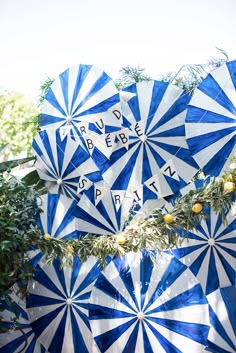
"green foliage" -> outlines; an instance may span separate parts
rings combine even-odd
[[[39,211],[36,201],[36,197],[37,195],[33,188],[28,187],[25,183],[19,181],[13,177],[8,173],[0,173],[0,297],[4,295],[7,290],[17,281],[23,282],[32,277],[32,269],[28,262],[26,254],[33,242],[35,242],[41,233],[36,227],[35,218]]]
[[[39,103],[40,107],[42,105],[46,95],[50,87],[54,81],[54,79],[49,77],[46,77],[46,78],[42,84],[40,88],[41,91],[39,99]]]
[[[16,155],[22,152],[25,152],[29,155],[31,152],[32,137],[37,133],[37,115],[39,112],[32,102],[26,99],[21,93],[13,92],[6,92],[6,91],[0,94],[0,145],[8,144],[8,153],[11,154]]]
[[[129,66],[125,66],[127,67],[123,67],[120,71],[121,75],[118,79],[114,81],[116,86],[119,90],[132,84],[135,83],[152,80],[152,78],[151,77],[144,74],[145,69],[141,68],[140,67],[136,68]]]
[[[196,87],[203,79],[209,72],[227,62],[229,58],[226,52],[222,49],[217,48],[217,49],[223,57],[222,56],[210,59],[206,64],[190,64],[184,65],[176,72],[170,72],[166,74],[161,76],[161,80],[165,82],[169,82],[187,91],[191,95],[192,95]]]

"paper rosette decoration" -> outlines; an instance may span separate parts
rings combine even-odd
[[[17,353],[21,352],[26,353],[46,353],[46,349],[38,342],[36,337],[33,331],[28,318],[25,301],[16,294],[19,290],[19,286],[15,285],[11,288],[12,294],[11,292],[10,296],[12,303],[10,304],[3,300],[0,300],[0,305],[3,310],[1,313],[1,327],[2,331],[4,328],[8,330],[8,332],[1,331],[0,336],[0,353]],[[14,328],[13,318],[17,316],[18,318],[18,322],[19,326]]]
[[[75,353],[79,352],[84,353],[96,352],[96,346],[92,337],[88,316],[88,304],[92,286],[97,277],[100,272],[100,267],[97,261],[91,257],[85,263],[81,264],[77,258],[74,258],[73,270],[69,268],[61,269],[59,261],[55,260],[53,266],[38,266],[34,280],[30,282],[28,290],[29,294],[27,298],[27,309],[29,317],[33,330],[41,343],[47,348],[50,353]]]
[[[218,176],[227,166],[229,157],[236,153],[236,65],[236,61],[231,61],[224,64],[210,73],[200,84],[195,90],[194,94],[189,104],[186,120],[186,132],[187,142],[193,157],[202,169],[208,174],[212,176]]]
[[[124,118],[124,129],[116,134],[117,139],[117,143],[114,150],[109,158],[99,156],[99,149],[95,149],[93,154],[95,160],[102,172],[104,180],[108,183],[113,190],[130,190],[136,192],[136,199],[142,192],[142,186],[146,191],[147,195],[143,199],[156,198],[160,198],[175,193],[182,187],[186,185],[198,169],[196,162],[192,159],[185,138],[185,118],[187,105],[190,99],[188,95],[180,89],[173,85],[157,81],[151,81],[138,83],[125,88],[125,92],[132,93],[135,95],[129,101],[122,104],[122,111]]]
[[[153,261],[147,252],[141,253],[127,253],[124,258],[111,261],[103,273],[99,275],[91,294],[91,303],[89,307],[89,317],[93,335],[101,352],[115,353],[119,352],[128,353],[160,352],[173,353],[198,353],[203,350],[206,343],[209,329],[209,323],[208,304],[200,285],[189,269],[174,257],[164,255]]]
[[[215,353],[236,353],[236,286],[231,286],[229,287],[219,289],[207,296],[209,302],[210,318],[211,326],[208,338],[208,342],[206,350]]]
[[[79,134],[84,134],[89,132],[87,123],[91,123],[90,128],[98,133],[115,131],[121,127],[122,117],[120,103],[120,95],[111,78],[103,71],[91,65],[79,65],[67,69],[57,77],[50,87],[46,95],[44,100],[40,122],[42,128],[57,128],[70,125],[76,128]]]
[[[220,287],[224,287],[235,284],[236,272],[236,219],[229,210],[226,216],[228,224],[226,225],[222,223],[221,216],[209,209],[205,209],[207,216],[202,222],[196,224],[196,231],[189,231],[189,232],[182,230],[186,239],[184,239],[181,247],[173,250],[175,256],[187,265],[200,282],[205,293],[209,294]]]
[[[36,155],[36,169],[41,179],[46,180],[49,184],[49,190],[53,193],[63,193],[66,195],[75,199],[79,198],[80,193],[94,182],[102,179],[101,175],[90,155],[81,144],[74,140],[73,134],[68,134],[62,137],[59,129],[57,130],[44,130],[39,132],[34,139],[32,145],[34,154]]]
[[[61,239],[77,238],[76,224],[74,214],[77,203],[64,195],[58,194],[44,194],[46,195],[41,195],[39,200],[40,204],[39,206],[42,211],[39,216],[37,223],[38,228],[42,229],[43,233],[48,235],[54,238]],[[44,254],[40,250],[36,249],[28,252],[27,255],[29,256],[31,264],[35,267],[42,258]]]
[[[101,183],[96,183],[88,190],[83,194],[75,211],[76,223],[76,227],[79,233],[83,235],[90,233],[97,235],[108,234],[112,235],[123,231],[131,215],[130,211],[134,199],[125,197],[125,192],[120,190],[112,191]]]

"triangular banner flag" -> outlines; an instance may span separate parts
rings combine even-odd
[[[99,183],[95,183],[94,186],[94,194],[95,206],[102,200],[104,196],[107,192],[108,191],[108,187],[107,187],[103,184]]]
[[[122,119],[121,106],[120,102],[117,103],[110,108],[109,107],[108,112],[114,117],[115,117],[116,120],[120,122],[120,124],[122,123]]]
[[[145,134],[145,124],[143,120],[142,122],[138,122],[134,124],[133,123],[130,127],[132,130],[142,142],[145,142],[147,138]]]
[[[111,190],[111,193],[115,206],[117,212],[121,206],[125,196],[126,191],[124,190]]]
[[[84,191],[85,190],[86,190],[94,183],[92,182],[85,176],[81,176],[79,182],[78,181],[77,194],[78,194]]]
[[[96,115],[93,119],[93,121],[96,127],[103,133],[105,133],[105,124],[102,116]]]
[[[129,146],[129,130],[130,129],[126,128],[116,133],[116,135],[117,137],[124,147],[128,150]]]
[[[133,198],[137,204],[138,203],[141,207],[143,204],[143,185],[141,184],[134,188],[132,188],[131,193],[132,191]]]
[[[109,159],[114,149],[116,144],[115,141],[115,136],[117,136],[113,133],[110,133],[106,134],[100,135],[96,137],[96,148],[100,151]]]
[[[158,198],[161,198],[162,196],[161,192],[161,188],[158,175],[155,175],[150,178],[144,183],[147,188],[148,188],[158,196]]]
[[[71,127],[71,125],[66,125],[64,126],[63,126],[59,128],[59,132],[61,140],[62,141],[64,140],[66,136],[70,133]]]
[[[88,150],[90,154],[91,155],[92,155],[95,145],[97,137],[97,136],[94,135],[96,134],[88,133],[90,134],[86,134],[84,137],[85,142]]]
[[[172,160],[171,158],[170,160],[167,160],[169,161],[165,163],[165,164],[161,169],[161,170],[163,174],[176,180],[179,181],[179,177],[173,161]]]
[[[80,122],[76,124],[76,127],[79,133],[79,135],[83,136],[89,133],[89,123],[87,122]]]

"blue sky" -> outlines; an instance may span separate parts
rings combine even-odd
[[[232,60],[236,59],[236,26],[235,22],[236,0],[142,0],[115,0],[0,0],[0,43],[1,47],[0,63],[0,87],[18,90],[34,98],[38,96],[40,85],[46,76],[55,77],[70,66],[80,64],[93,64],[102,69],[113,78],[117,78],[119,69],[127,65],[144,67],[149,75],[156,79],[162,74],[178,70],[183,64],[205,63],[209,58],[219,56],[216,47],[224,49]]]

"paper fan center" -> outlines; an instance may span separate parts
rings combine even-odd
[[[145,314],[142,312],[138,312],[137,315],[138,320],[143,320],[145,318]]]
[[[73,118],[69,115],[66,117],[66,121],[69,125],[71,123]]]
[[[142,135],[138,138],[144,143],[147,141],[148,137],[147,135]]]
[[[57,184],[60,185],[64,182],[63,181],[60,177],[58,180],[57,178]]]
[[[66,304],[70,306],[70,304],[71,306],[73,302],[72,298],[67,298],[66,300]]]
[[[214,238],[209,238],[208,243],[210,246],[214,246],[215,245],[215,241]]]

